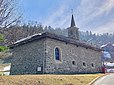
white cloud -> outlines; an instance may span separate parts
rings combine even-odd
[[[109,32],[110,33],[114,33],[114,20],[112,20],[98,27],[96,28],[98,29],[94,28],[95,29],[97,29],[93,31],[96,33],[105,33]]]
[[[98,33],[111,32],[109,33],[114,32],[113,28],[114,26],[114,20],[112,19],[110,19],[106,21],[105,21],[104,17],[102,20],[101,20],[99,18],[103,16],[105,15],[105,17],[108,16],[112,16],[109,18],[114,18],[114,16],[110,15],[110,13],[114,8],[114,0],[81,0],[81,1],[78,7],[76,5],[73,9],[74,9],[74,16],[76,16],[76,25],[77,23],[79,28],[80,26],[80,30],[90,30]],[[68,27],[70,23],[70,16],[71,14],[70,9],[72,9],[72,8],[69,7],[73,4],[75,4],[74,1],[74,0],[71,1],[67,0],[66,2],[62,3],[61,4],[58,8],[54,10],[50,16],[46,19],[45,19],[43,23],[45,24],[43,25],[49,25],[55,28],[58,27],[62,27],[60,28],[67,27]],[[100,20],[98,23],[94,20],[98,19]],[[104,19],[104,22],[103,20]],[[96,24],[93,24],[94,23]],[[92,28],[89,28],[90,27]]]
[[[94,17],[102,15],[106,13],[109,13],[111,10],[112,9],[114,8],[114,0],[104,0],[104,2],[97,0],[92,1],[90,0],[81,0],[81,3],[79,7],[78,6],[78,10],[82,10],[78,12],[80,12],[82,16],[91,18],[95,18]]]
[[[65,23],[68,21],[69,17],[67,12],[68,8],[67,4],[68,6],[68,2],[67,2],[63,4],[50,15],[51,16],[47,18],[44,23],[45,25],[49,25],[55,28],[56,27],[64,27],[67,25]]]
[[[88,29],[93,31],[96,32],[102,33],[105,32],[110,32],[114,31],[112,28],[114,27],[113,21],[114,22],[113,20],[111,20],[105,21],[105,19],[103,18],[105,14],[105,17],[111,16],[110,19],[111,17],[114,18],[114,16],[110,15],[110,11],[111,13],[114,8],[114,0],[101,0],[103,1],[99,0],[81,0],[81,3],[79,7],[78,8],[79,16],[78,14],[78,19],[80,27],[85,30],[89,30]],[[98,19],[99,20],[99,22],[94,20]],[[99,19],[101,16],[102,18],[102,20]],[[96,25],[102,25],[100,26],[94,26]],[[98,30],[93,30],[96,29]],[[103,20],[104,19],[104,22]],[[92,28],[89,28],[90,27]]]
[[[110,33],[114,33],[114,15],[109,15],[109,13],[110,13],[113,8],[114,10],[114,0],[106,0],[106,1],[98,10],[100,11],[96,12],[95,16],[96,15],[97,16],[105,14],[108,16],[106,17],[112,16],[108,19],[110,20],[105,21],[105,23],[103,23],[99,26],[97,26],[95,32],[100,33],[105,33],[109,32]],[[97,23],[97,22],[96,21],[96,23]]]
[[[102,6],[101,4],[101,8],[100,6],[98,13],[97,11],[96,15],[100,15],[105,13],[108,14],[114,7],[114,0],[106,0],[105,3],[104,2]]]
[[[59,7],[58,5],[58,8],[54,10],[50,16],[45,20],[44,21],[44,25],[49,25],[55,28],[58,27],[62,28],[66,28],[70,26],[71,13],[71,9],[73,9],[77,9],[72,7],[75,6],[75,5],[77,1],[75,0],[64,0],[60,5]],[[75,14],[75,10],[74,10],[74,14]]]

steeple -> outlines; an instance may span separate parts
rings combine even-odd
[[[78,32],[79,28],[77,26],[76,28],[74,17],[72,12],[71,23],[71,24],[69,28],[68,29],[68,37],[76,40],[79,40],[79,30]]]
[[[71,24],[70,28],[71,27],[74,27],[75,25],[75,23],[74,18],[72,13]]]

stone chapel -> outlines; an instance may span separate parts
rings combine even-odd
[[[71,19],[71,24],[69,28],[68,29],[68,37],[58,35],[47,32],[36,34],[20,40],[11,45],[10,48],[12,50],[13,54],[11,64],[11,68],[10,73],[11,75],[28,74],[70,74],[89,73],[97,73],[102,72],[101,67],[102,67],[101,58],[102,53],[100,48],[95,47],[84,42],[80,41],[79,36],[79,29],[80,28],[76,27],[74,18],[73,13]]]

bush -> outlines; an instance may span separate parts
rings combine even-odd
[[[0,35],[0,42],[3,42],[4,41],[4,37],[1,33]]]
[[[4,46],[0,46],[0,52],[7,51],[8,49],[8,47]]]
[[[3,72],[0,72],[0,76],[3,76],[4,75]]]

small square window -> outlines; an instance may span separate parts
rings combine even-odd
[[[72,61],[72,65],[76,65],[75,61]]]
[[[94,67],[94,64],[92,62],[91,66]]]
[[[86,64],[87,63],[83,62],[83,66],[86,66]]]

